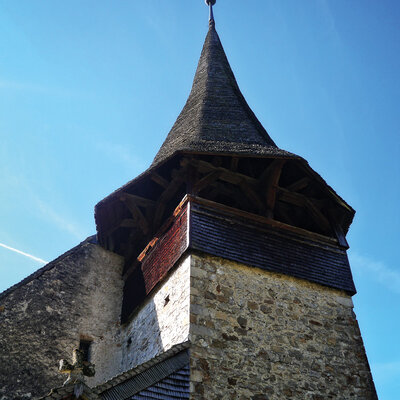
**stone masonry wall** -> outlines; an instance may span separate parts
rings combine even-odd
[[[189,331],[189,311],[190,289],[190,257],[183,259],[172,271],[168,277],[158,286],[141,307],[130,323],[124,328],[122,345],[123,351],[122,370],[127,370],[137,365],[145,362],[175,345],[183,342],[188,339]]]
[[[192,342],[191,359],[191,399],[234,399],[271,400],[294,399],[308,400],[343,399],[364,400],[377,399],[357,321],[353,312],[353,304],[351,298],[343,292],[286,276],[268,272],[218,258],[207,256],[193,255],[191,270],[190,338]]]
[[[123,282],[121,278],[122,262],[120,257],[86,241],[43,268],[41,275],[0,296],[0,400],[33,399],[48,393],[51,388],[62,385],[67,376],[58,373],[58,362],[62,357],[71,361],[73,349],[77,347],[82,336],[93,340],[92,349],[92,360],[96,365],[96,376],[87,383],[94,385],[120,372],[121,349],[120,344],[119,319],[121,308]]]

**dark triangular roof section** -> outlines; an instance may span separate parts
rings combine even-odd
[[[214,25],[210,24],[194,79],[192,89],[186,104],[153,161],[152,166],[157,165],[177,152],[216,153],[257,156],[286,157],[295,155],[278,148],[248,105],[239,88]]]
[[[187,341],[176,345],[170,349],[148,361],[125,372],[100,385],[93,389],[93,392],[98,394],[101,399],[106,400],[146,398],[165,399],[189,399],[189,355],[188,350],[191,343]]]
[[[33,280],[38,278],[48,271],[49,271],[55,267],[61,262],[71,256],[80,251],[81,248],[87,245],[93,244],[97,244],[96,235],[92,235],[73,248],[69,250],[44,266],[40,268],[19,282],[0,293],[0,301],[14,291],[19,288],[27,284]]]

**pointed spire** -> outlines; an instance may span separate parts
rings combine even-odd
[[[210,13],[210,27],[203,48],[189,97],[182,111],[153,161],[152,167],[168,158],[177,152],[191,152],[213,154],[217,153],[226,154],[236,154],[264,156],[293,156],[292,154],[278,148],[270,137],[246,102],[239,88],[224,51],[214,25],[213,14]],[[215,0],[205,0],[211,10]]]

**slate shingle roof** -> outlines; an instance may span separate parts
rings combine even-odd
[[[226,56],[218,35],[213,24],[211,24],[205,41],[194,79],[192,89],[185,106],[153,161],[152,166],[156,165],[168,158],[176,152],[196,152],[269,156],[298,157],[290,153],[279,149],[270,137],[248,105],[239,88]]]
[[[63,260],[72,255],[76,253],[84,246],[88,244],[97,244],[96,235],[92,235],[73,248],[69,250],[52,261],[48,263],[20,281],[2,292],[0,292],[0,301],[18,288],[23,286],[27,284],[33,280],[38,278],[48,271],[55,267]]]
[[[227,210],[214,210],[192,202],[190,218],[190,248],[195,250],[269,271],[284,274],[337,289],[343,290],[352,295],[356,294],[356,290],[353,280],[346,251],[328,243],[319,243],[312,239],[293,233],[271,229],[263,224],[245,222],[239,218],[229,214]]]
[[[189,342],[185,342],[174,346],[172,348],[147,362],[136,367],[122,374],[117,376],[93,389],[93,392],[97,393],[102,400],[125,400],[129,399],[134,400],[155,399],[164,400],[189,399],[189,384],[190,380],[189,359]]]
[[[130,400],[176,400],[180,399],[182,400],[189,399],[190,387],[190,373],[189,364],[179,370],[171,374],[162,380],[150,387],[134,395]]]

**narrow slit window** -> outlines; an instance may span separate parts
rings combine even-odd
[[[83,361],[87,361],[88,362],[90,361],[91,351],[90,352],[91,348],[92,341],[86,340],[82,340],[82,339],[80,340],[79,349],[83,355]]]

